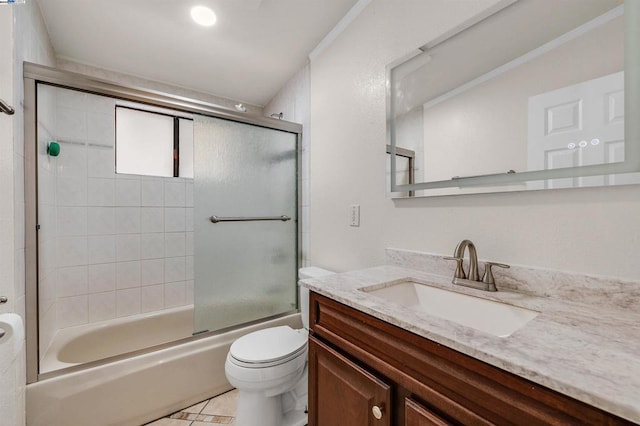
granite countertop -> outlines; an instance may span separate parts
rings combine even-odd
[[[420,270],[391,265],[372,268],[301,281],[302,285],[315,292],[453,349],[634,422],[640,423],[640,311],[607,303],[567,300],[501,289],[497,292],[485,292],[451,284],[451,276],[435,275]],[[540,312],[538,316],[508,337],[499,337],[388,302],[358,289],[365,287],[390,285],[409,278],[429,283],[434,286],[526,308]]]

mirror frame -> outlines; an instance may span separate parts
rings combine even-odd
[[[499,189],[495,186],[514,184],[551,179],[594,176],[640,172],[640,120],[625,120],[624,127],[625,141],[633,141],[636,143],[625,143],[625,161],[613,163],[554,169],[519,172],[511,172],[471,176],[456,176],[448,180],[425,182],[417,182],[409,184],[398,184],[396,180],[396,156],[400,154],[401,148],[397,146],[395,121],[393,80],[395,75],[402,66],[434,47],[475,25],[479,25],[506,8],[516,4],[522,0],[501,0],[493,6],[455,27],[441,36],[392,63],[386,67],[387,151],[390,156],[390,185],[388,189],[392,198],[416,197],[415,191],[446,188],[476,188],[475,193],[510,192],[507,188]],[[624,55],[625,117],[640,117],[640,1],[626,1],[620,7],[624,9],[625,35]],[[469,193],[433,194],[426,193],[421,196],[464,195]],[[545,188],[518,188],[510,191],[540,190]]]

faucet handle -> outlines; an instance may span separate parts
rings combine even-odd
[[[483,282],[487,284],[495,284],[495,281],[492,270],[492,266],[495,266],[507,269],[511,267],[509,265],[495,262],[486,262],[485,265],[485,269],[482,281]]]
[[[466,279],[466,275],[463,268],[463,260],[465,260],[461,257],[454,257],[446,256],[441,258],[448,260],[452,260],[456,261],[456,269],[454,274],[454,278],[457,278]]]

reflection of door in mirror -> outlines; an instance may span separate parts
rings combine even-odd
[[[534,96],[529,98],[528,123],[528,170],[553,169],[624,161],[624,72],[619,72]],[[529,182],[529,188],[557,188],[606,185],[614,183],[615,176],[592,176]]]
[[[416,167],[416,156],[415,151],[397,147],[395,149],[395,156],[396,168],[395,172],[396,184],[401,185],[411,184],[415,183]],[[409,191],[398,195],[399,196],[406,196],[411,197],[415,196],[415,191]],[[389,161],[387,163],[387,181],[389,181],[391,157],[389,157]],[[392,154],[392,149],[391,145],[387,145],[386,154]]]

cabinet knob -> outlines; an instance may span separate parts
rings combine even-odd
[[[376,405],[375,404],[372,408],[372,413],[374,417],[378,420],[380,420],[383,416],[383,412],[382,408]]]

